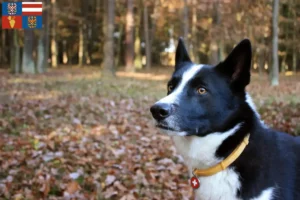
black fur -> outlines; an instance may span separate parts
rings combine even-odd
[[[194,135],[201,137],[214,132],[225,132],[240,123],[241,127],[236,133],[225,140],[219,147],[216,152],[216,156],[220,158],[225,158],[232,152],[243,139],[246,134],[250,133],[250,142],[240,157],[231,165],[240,175],[241,188],[238,192],[239,197],[243,199],[248,199],[258,197],[264,189],[270,188],[274,188],[274,200],[295,200],[300,199],[300,189],[298,188],[300,184],[300,138],[281,133],[266,127],[262,124],[259,118],[246,101],[246,94],[245,89],[250,81],[251,55],[251,45],[249,40],[246,39],[237,45],[225,60],[216,66],[206,65],[189,81],[178,101],[172,114],[177,116],[176,120],[176,124],[180,129],[175,131],[185,131],[188,136]],[[180,83],[183,73],[194,66],[189,57],[182,40],[180,38],[176,53],[176,63],[175,70],[168,84],[172,89],[168,94],[172,93]],[[206,94],[201,95],[196,92],[199,87],[203,87],[207,90]],[[164,119],[161,119],[160,123],[165,124]]]

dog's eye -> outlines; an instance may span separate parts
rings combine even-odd
[[[168,92],[171,92],[174,88],[174,86],[172,85],[168,85]]]
[[[197,92],[202,95],[203,94],[205,94],[207,92],[205,88],[199,87],[201,88],[198,88]]]

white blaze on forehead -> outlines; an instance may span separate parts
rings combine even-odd
[[[157,102],[160,103],[167,103],[172,104],[177,102],[178,98],[181,94],[183,90],[189,81],[200,71],[203,66],[204,65],[193,65],[190,69],[183,73],[180,83],[176,87],[174,91],[170,94],[164,98]]]

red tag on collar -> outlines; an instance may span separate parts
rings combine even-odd
[[[200,187],[200,183],[198,179],[198,177],[197,179],[194,175],[190,180],[190,185],[191,185],[193,189],[198,189]]]

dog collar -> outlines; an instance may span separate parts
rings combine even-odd
[[[246,147],[248,145],[249,141],[250,134],[247,134],[239,145],[229,156],[222,161],[216,165],[207,169],[199,169],[195,168],[192,172],[192,173],[194,176],[190,179],[190,183],[193,188],[196,189],[200,187],[200,182],[198,178],[196,177],[201,176],[210,176],[215,174],[219,172],[224,170],[238,158]]]
[[[219,172],[224,170],[238,158],[246,147],[248,145],[249,141],[250,134],[247,134],[239,145],[229,156],[222,161],[216,165],[207,169],[194,169],[193,172],[194,176],[210,176],[215,174]]]

